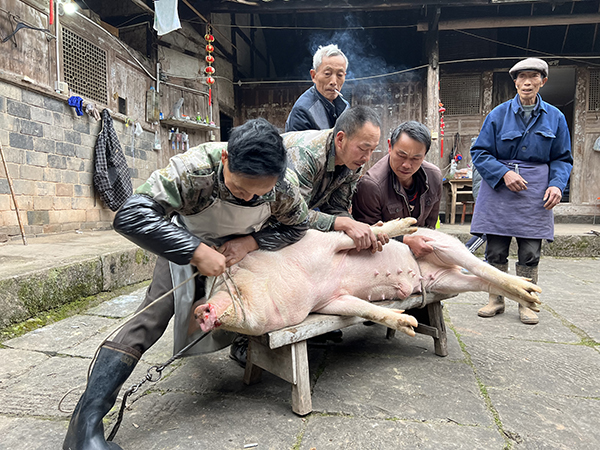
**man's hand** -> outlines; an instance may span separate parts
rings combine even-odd
[[[336,217],[334,224],[334,230],[338,231],[342,231],[348,235],[355,243],[357,252],[363,249],[371,248],[371,252],[374,253],[382,250],[385,243],[385,237],[378,238],[368,225],[362,222],[358,222],[348,217]]]
[[[220,253],[224,255],[226,260],[226,266],[229,267],[239,262],[249,253],[258,249],[258,245],[255,239],[251,236],[243,236],[245,237],[236,238],[226,242],[216,250]]]
[[[527,189],[527,181],[523,179],[520,175],[513,171],[509,171],[502,177],[508,189],[514,192],[518,192]]]
[[[432,238],[418,235],[405,235],[403,239],[403,243],[409,246],[410,250],[414,254],[416,258],[422,257],[432,252],[433,252],[433,247],[426,242],[435,241]]]
[[[202,275],[209,276],[219,276],[226,270],[226,260],[225,256],[203,243],[201,243],[196,249],[190,262],[190,264],[194,265]]]
[[[378,251],[382,251],[382,246],[388,243],[389,243],[390,239],[388,234],[387,233],[379,232],[380,233],[375,233],[377,239],[381,245],[380,247],[378,244]],[[373,225],[373,226],[377,227],[381,227],[384,223],[380,221]]]
[[[554,208],[560,201],[562,197],[562,192],[558,187],[554,186],[549,186],[545,193],[543,200],[545,201],[544,208],[550,210]]]

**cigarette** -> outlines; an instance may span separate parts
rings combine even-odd
[[[335,89],[334,89],[338,94],[339,96],[343,98],[344,97],[343,95],[339,90]]]

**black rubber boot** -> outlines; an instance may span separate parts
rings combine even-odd
[[[231,345],[230,350],[230,358],[243,368],[247,367],[246,366],[247,360],[248,339],[246,335],[238,334],[235,338]]]
[[[112,407],[122,386],[134,369],[141,355],[138,351],[125,345],[107,341],[100,350],[90,376],[85,390],[72,414],[68,430],[63,446],[63,450],[114,450],[121,449],[119,445],[105,441],[104,430],[102,420]]]

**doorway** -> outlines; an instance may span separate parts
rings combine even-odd
[[[231,131],[233,127],[233,118],[222,112],[219,112],[219,118],[221,141],[224,142],[228,141]]]

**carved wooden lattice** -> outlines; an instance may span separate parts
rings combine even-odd
[[[600,110],[600,69],[590,69],[590,76],[589,91],[588,110],[590,111],[596,111]]]
[[[62,31],[63,45],[63,72],[64,80],[73,92],[101,103],[107,104],[107,97],[106,52],[100,48],[84,39],[64,27]]]
[[[446,116],[455,115],[479,115],[481,106],[481,79],[479,75],[448,75],[440,78],[440,100],[446,109]]]

